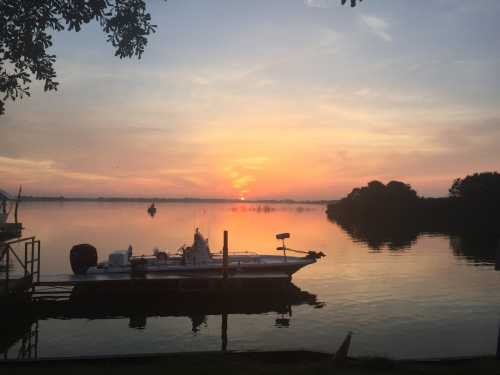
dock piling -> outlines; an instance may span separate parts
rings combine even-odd
[[[222,352],[226,352],[227,351],[228,335],[227,337],[228,319],[228,314],[224,312],[222,313],[221,332],[221,346]]]
[[[500,271],[500,240],[499,240],[497,245],[496,254],[495,265],[495,269],[496,271]]]
[[[497,342],[496,359],[499,360],[500,360],[500,325],[499,323],[498,333]]]
[[[224,232],[223,257],[223,279],[227,279],[228,275],[228,232],[226,229]]]

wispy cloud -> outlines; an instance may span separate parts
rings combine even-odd
[[[331,0],[304,0],[304,4],[309,7],[320,8],[327,8],[331,7]]]
[[[109,176],[75,171],[70,171],[59,168],[53,160],[39,160],[41,161],[26,159],[19,159],[0,156],[0,172],[4,173],[26,175],[45,175],[56,176],[78,180],[91,181],[107,181],[114,180],[114,178]]]
[[[389,24],[382,18],[370,15],[362,15],[360,19],[362,24],[368,28],[370,32],[387,42],[392,42],[393,38],[389,33]]]

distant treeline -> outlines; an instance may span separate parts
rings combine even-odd
[[[396,249],[410,246],[421,233],[432,233],[469,238],[480,239],[489,243],[488,248],[495,249],[500,233],[500,174],[496,172],[483,172],[456,179],[452,184],[447,197],[439,198],[421,198],[410,185],[399,181],[392,181],[386,184],[374,180],[366,186],[353,189],[344,199],[327,205],[327,216],[337,223],[356,240],[366,242],[371,248],[378,248],[383,245]]]
[[[386,185],[378,181],[371,181],[367,186],[354,189],[344,198],[327,206],[328,216],[339,221],[371,221],[382,223],[399,221],[412,222],[424,225],[431,229],[435,226],[436,228],[462,225],[497,225],[500,221],[500,174],[496,172],[484,172],[456,179],[449,190],[449,196],[442,198],[426,198],[418,196],[417,192],[408,184],[398,181],[391,181]]]
[[[132,197],[69,197],[59,196],[55,197],[31,196],[23,196],[22,201],[37,201],[60,202],[68,201],[69,202],[137,202],[142,203],[163,202],[198,203],[245,203],[286,204],[326,204],[331,201],[319,200],[294,200],[290,199],[276,200],[248,200],[215,198],[192,198],[188,197],[182,198],[164,198]]]

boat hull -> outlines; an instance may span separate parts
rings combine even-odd
[[[308,258],[289,257],[285,260],[281,257],[273,257],[271,262],[253,262],[249,263],[240,261],[229,263],[227,269],[228,274],[243,274],[247,273],[256,274],[268,274],[272,273],[277,274],[284,274],[290,276],[302,268],[308,265],[316,262],[316,260]],[[223,274],[223,268],[220,262],[195,265],[149,265],[140,270],[133,270],[131,266],[100,268],[90,268],[87,273],[90,274],[138,273],[146,274],[149,273],[175,274],[187,274],[212,273]],[[272,257],[268,257],[263,259],[268,260]],[[274,258],[281,258],[279,261]]]

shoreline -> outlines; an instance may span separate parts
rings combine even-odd
[[[313,351],[298,350],[294,351],[231,351],[223,352],[219,351],[199,352],[155,353],[67,357],[51,357],[22,360],[0,360],[0,368],[8,369],[17,374],[29,373],[32,369],[53,371],[50,373],[85,373],[89,371],[100,372],[117,370],[123,374],[134,373],[138,371],[163,371],[168,370],[191,374],[200,373],[206,374],[216,372],[220,374],[249,373],[268,374],[297,374],[318,373],[333,370],[337,373],[369,374],[389,371],[394,374],[413,373],[452,374],[473,372],[496,374],[500,374],[500,360],[493,355],[465,357],[410,359],[393,359],[381,357],[349,357],[342,367],[335,367],[332,354]]]
[[[20,202],[101,202],[112,203],[119,202],[142,203],[150,203],[153,201],[156,203],[217,203],[234,203],[243,204],[247,203],[254,204],[303,204],[326,205],[333,202],[337,202],[334,200],[304,200],[282,199],[247,199],[243,200],[235,198],[192,198],[188,197],[182,198],[141,197],[45,197],[23,196]]]

